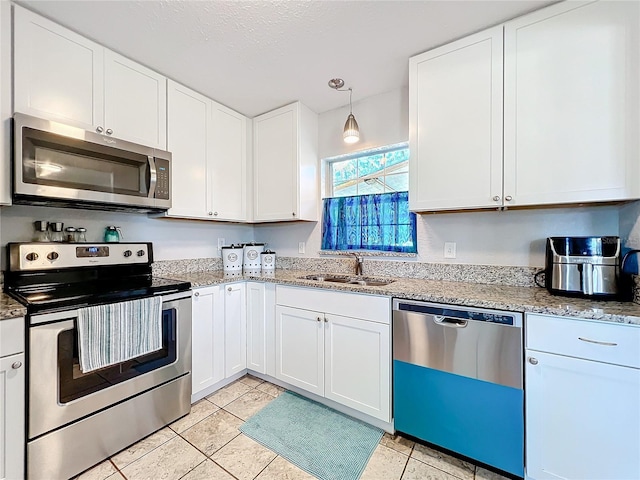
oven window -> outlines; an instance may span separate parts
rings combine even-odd
[[[163,345],[161,350],[109,367],[85,374],[80,371],[78,355],[78,347],[77,328],[61,332],[58,337],[59,393],[59,403],[66,403],[117,384],[175,362],[177,344],[176,325],[177,315],[176,308],[164,310],[162,315]]]
[[[83,190],[140,196],[148,196],[148,157],[144,155],[125,151],[102,145],[92,144],[79,140],[28,128],[23,128],[23,181],[34,184]]]

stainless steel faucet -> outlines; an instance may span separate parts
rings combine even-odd
[[[355,275],[360,276],[363,274],[363,266],[364,258],[360,255],[353,253],[354,256],[356,260],[355,269]]]

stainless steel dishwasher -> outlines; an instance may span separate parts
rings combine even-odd
[[[393,381],[394,419],[396,430],[519,477],[524,476],[524,435],[522,314],[511,312],[393,299]]]

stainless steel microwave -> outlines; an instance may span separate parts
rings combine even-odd
[[[17,204],[63,206],[82,206],[86,208],[126,211],[162,211],[171,207],[171,153],[129,142],[51,121],[17,113],[14,116],[14,164],[13,201]]]

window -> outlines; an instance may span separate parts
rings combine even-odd
[[[416,253],[416,216],[408,210],[408,166],[409,152],[406,144],[402,144],[375,150],[325,160],[326,169],[325,174],[327,196],[324,200],[323,211],[322,250],[375,250],[399,252]]]

